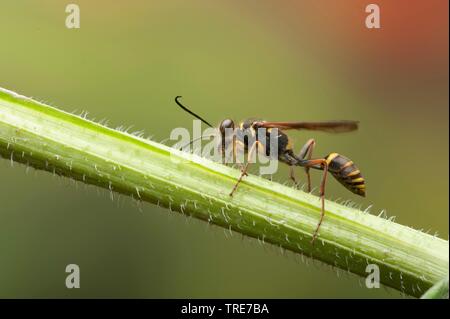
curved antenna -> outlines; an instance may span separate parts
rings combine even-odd
[[[175,101],[177,104],[179,106],[185,111],[190,114],[196,118],[200,120],[205,124],[212,128],[213,126],[205,120],[188,109],[179,102],[178,99],[182,97],[181,96],[177,96],[175,99]]]
[[[205,137],[211,137],[215,135],[202,135],[202,136],[195,138],[191,140],[187,143],[183,145],[180,148],[179,146],[179,150],[181,150],[187,146],[193,145],[192,144],[196,141],[201,140]]]

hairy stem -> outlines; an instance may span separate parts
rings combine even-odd
[[[428,290],[421,296],[421,299],[448,299],[449,297],[449,279],[448,275],[444,278],[433,286]]]
[[[0,88],[0,155],[4,158],[118,192],[186,214],[281,247],[322,261],[328,264],[365,277],[367,265],[374,264],[379,266],[381,283],[413,296],[419,296],[448,273],[449,246],[447,241],[343,205],[327,201],[325,218],[315,245],[311,245],[311,239],[320,215],[320,201],[318,197],[251,175],[245,178],[232,198],[229,194],[240,173],[239,171],[194,155],[175,150],[164,145],[109,128],[6,90]]]

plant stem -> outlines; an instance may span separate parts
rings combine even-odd
[[[421,297],[421,299],[448,299],[449,297],[449,277],[447,276],[437,283],[424,293]]]
[[[365,277],[367,264],[376,264],[380,268],[380,282],[412,296],[419,296],[448,273],[449,246],[447,241],[343,205],[327,201],[325,218],[315,245],[310,243],[320,215],[320,200],[316,196],[251,175],[245,178],[234,196],[230,198],[229,193],[241,172],[237,170],[192,154],[184,153],[161,144],[107,127],[0,88],[0,155],[7,159],[105,188],[177,211],[284,248],[322,261],[328,264]]]

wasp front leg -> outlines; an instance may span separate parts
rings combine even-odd
[[[235,138],[234,142],[233,153],[233,159],[235,163],[237,163],[239,167],[241,172],[244,172],[245,164],[240,158],[240,155],[244,153],[244,147],[242,143],[241,142],[237,142]],[[249,175],[245,172],[244,175],[247,176]]]
[[[228,138],[225,138],[225,136],[222,136],[221,141],[219,147],[218,146],[221,155],[222,163],[223,164],[234,163],[236,158],[236,151],[237,143],[235,134]]]
[[[220,147],[219,145],[219,150],[222,157],[222,164],[227,165],[228,163],[237,164],[242,172],[244,169],[244,162],[241,161],[239,155],[243,154],[244,148],[242,142],[238,142],[234,133],[231,139],[231,146],[230,142],[226,143],[223,137]],[[245,175],[249,175],[246,172]]]
[[[238,180],[234,186],[230,194],[228,194],[232,197],[238,186],[242,180],[244,176],[248,175],[247,172],[251,159],[252,161],[253,154],[257,151],[258,145],[262,145],[261,142],[257,141],[255,141],[252,146],[248,152],[247,161],[241,171],[241,174]]]

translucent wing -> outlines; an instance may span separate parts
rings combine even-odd
[[[312,130],[328,132],[335,133],[350,132],[358,129],[358,121],[353,121],[343,120],[341,121],[335,121],[313,122],[268,122],[264,121],[256,122],[254,124],[256,128],[278,128],[284,130],[294,129],[301,130]]]

